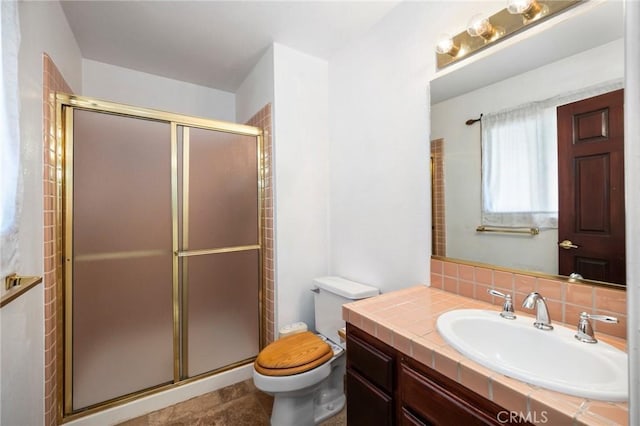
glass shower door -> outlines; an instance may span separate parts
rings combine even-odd
[[[183,377],[191,377],[226,367],[254,357],[259,352],[260,304],[260,274],[258,158],[258,137],[197,128],[179,127],[181,134],[181,158],[182,168],[181,191],[182,218],[180,261],[183,315],[182,334]]]
[[[169,123],[84,110],[68,110],[68,116],[73,124],[73,144],[67,143],[67,172],[73,177],[67,181],[67,193],[74,195],[66,204],[67,241],[72,242],[72,253],[67,249],[66,279],[74,284],[66,286],[72,294],[66,297],[72,320],[66,323],[71,335],[71,373],[65,388],[72,393],[71,405],[66,411],[75,411],[135,392],[172,382],[174,378],[171,187],[171,136]]]
[[[60,289],[64,305],[64,322],[56,333],[64,343],[61,409],[63,416],[81,415],[164,389],[192,377],[214,374],[252,361],[260,349],[262,267],[260,239],[261,195],[260,128],[227,123],[59,94],[59,128],[63,134],[64,155],[59,166],[64,169],[62,195],[62,241],[64,286]]]

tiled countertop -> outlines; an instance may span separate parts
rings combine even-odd
[[[444,312],[455,309],[476,309],[501,310],[494,305],[425,286],[416,286],[344,305],[343,310],[344,320],[367,332],[401,352],[434,369],[508,410],[514,412],[528,414],[532,423],[555,426],[574,425],[628,425],[628,404],[589,400],[548,390],[513,379],[488,369],[467,358],[448,345],[441,337],[436,328],[437,317]],[[625,351],[627,343],[621,339],[598,333],[597,338]],[[526,316],[521,312],[516,314]]]

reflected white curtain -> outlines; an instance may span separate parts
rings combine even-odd
[[[0,24],[1,40],[0,69],[2,77],[0,85],[0,231],[0,278],[11,272],[15,272],[17,257],[18,213],[20,209],[20,147],[18,73],[18,58],[20,39],[20,31],[18,13],[18,2],[9,0],[2,0],[0,4]]]
[[[483,204],[482,221],[484,225],[519,227],[528,227],[532,226],[550,228],[557,227],[557,156],[555,128],[547,124],[555,120],[551,115],[555,114],[555,109],[542,107],[539,103],[531,103],[512,110],[491,114],[487,114],[482,117],[482,184]]]
[[[556,110],[558,106],[612,91],[622,87],[622,81],[612,81],[565,94],[538,102],[522,105],[512,109],[483,115],[482,121],[482,209],[481,224],[490,226],[557,228],[558,215],[557,152],[557,121]]]

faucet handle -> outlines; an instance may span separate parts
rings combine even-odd
[[[597,340],[594,336],[594,332],[591,324],[589,320],[590,319],[596,320],[608,323],[617,323],[619,322],[618,318],[610,316],[602,315],[592,315],[585,312],[581,312],[578,325],[577,331],[575,335],[575,338],[582,342],[589,343],[597,343]]]
[[[500,314],[503,318],[512,320],[516,318],[512,300],[512,296],[510,294],[506,294],[493,289],[487,289],[487,292],[492,295],[500,297],[505,299],[502,309],[502,311]]]

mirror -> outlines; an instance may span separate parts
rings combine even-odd
[[[489,49],[479,58],[469,58],[440,71],[431,83],[431,123],[434,226],[433,255],[558,276],[558,247],[559,237],[557,229],[540,229],[539,234],[477,232],[476,228],[481,224],[481,124],[465,125],[466,120],[479,118],[480,114],[500,111],[534,101],[540,101],[603,83],[621,84],[624,74],[624,59],[622,2],[608,1],[604,2],[586,2],[533,28]]]

